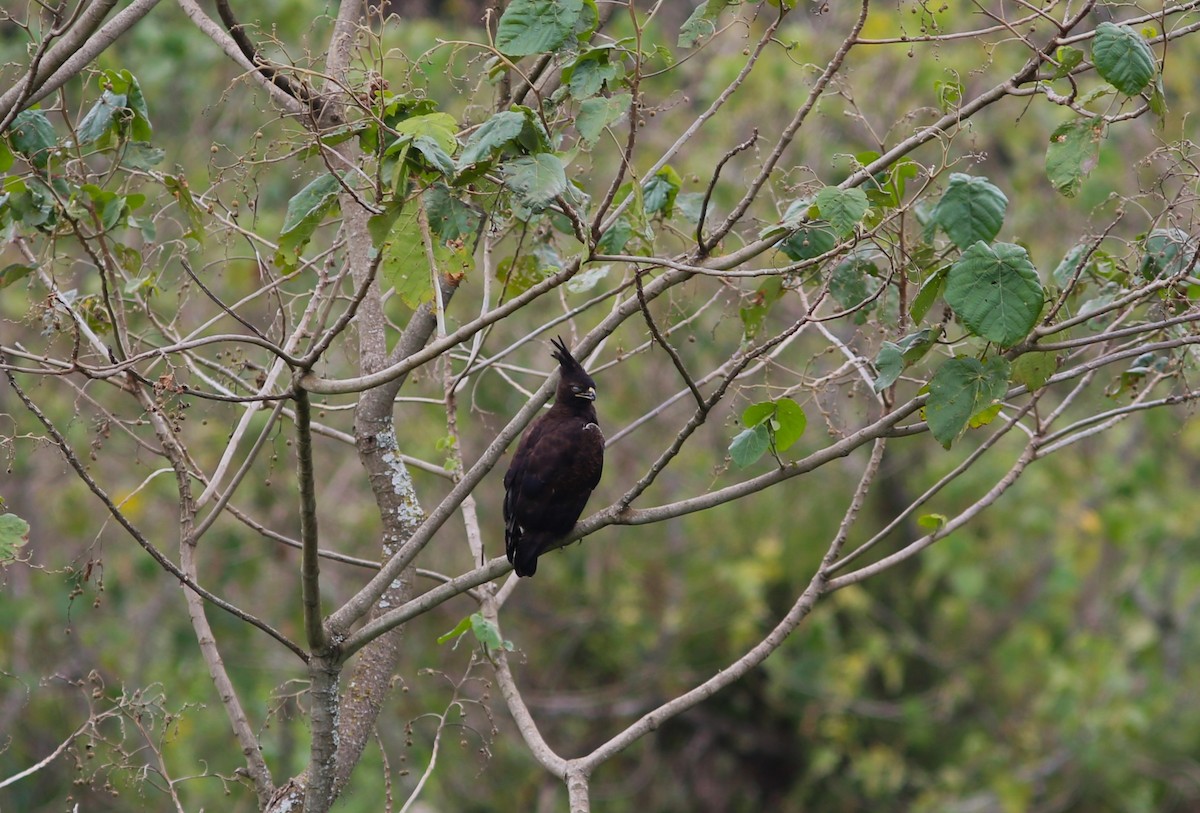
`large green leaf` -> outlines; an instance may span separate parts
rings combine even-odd
[[[1096,26],[1092,49],[1093,61],[1100,76],[1122,93],[1128,96],[1138,95],[1149,83],[1157,70],[1154,54],[1141,34],[1127,25],[1103,22]]]
[[[184,236],[193,238],[199,243],[203,243],[205,236],[205,214],[190,191],[190,187],[185,177],[166,175],[162,177],[164,186],[174,197],[188,222],[189,229]]]
[[[1003,243],[992,245],[980,241],[968,248],[949,270],[944,295],[945,300],[971,332],[1005,347],[1015,344],[1032,329],[1039,315],[1044,301],[1043,292],[1037,273],[1024,248],[1013,244]]]
[[[0,515],[0,567],[16,558],[18,549],[27,543],[30,529],[29,523],[15,514],[5,513]]]
[[[930,214],[931,221],[942,229],[961,250],[980,240],[989,242],[996,237],[1003,223],[1008,201],[1002,191],[985,178],[959,173],[952,173],[948,187]]]
[[[418,136],[412,140],[412,147],[425,158],[427,164],[435,169],[445,177],[453,177],[455,173],[455,165],[453,160],[450,156],[433,138],[426,136]]]
[[[1056,190],[1068,197],[1074,196],[1078,191],[1084,178],[1094,169],[1098,162],[1100,143],[1106,129],[1102,117],[1075,119],[1060,126],[1053,132],[1047,151],[1045,162],[1047,176]]]
[[[1041,388],[1057,368],[1057,358],[1053,352],[1029,352],[1021,355],[1012,364],[1011,375],[1013,381],[1024,385],[1032,392]]]
[[[20,263],[13,263],[0,268],[0,289],[7,287],[18,281],[36,270],[36,266]]]
[[[501,150],[511,148],[532,152],[545,152],[551,149],[549,136],[531,109],[523,106],[515,106],[510,110],[497,113],[480,125],[468,139],[458,158],[457,166],[460,170],[471,165],[490,159]]]
[[[525,116],[521,111],[510,110],[499,112],[481,124],[469,137],[458,159],[458,166],[462,168],[491,157],[492,153],[513,142],[520,136],[526,124]]]
[[[910,317],[915,324],[922,321],[934,303],[942,294],[944,290],[946,277],[950,266],[940,266],[926,277],[912,301],[910,308]]]
[[[507,56],[518,57],[556,50],[574,34],[584,7],[584,0],[512,0],[501,17],[496,32],[496,47]]]
[[[869,207],[866,193],[861,188],[842,189],[835,187],[825,187],[817,193],[815,201],[823,219],[828,222],[839,236],[844,238],[853,234],[855,228],[865,215]]]
[[[1154,229],[1146,237],[1143,243],[1144,252],[1140,266],[1140,272],[1146,279],[1152,279],[1162,276],[1173,276],[1187,270],[1192,270],[1192,264],[1196,250],[1196,244],[1191,241],[1187,233],[1177,228]]]
[[[949,358],[938,370],[930,381],[928,399],[925,406],[925,416],[932,434],[947,449],[962,434],[973,417],[997,403],[1005,394],[1008,385],[1010,365],[1007,359],[998,356],[983,362],[973,358]]]
[[[645,210],[648,216],[661,212],[666,217],[673,215],[674,205],[683,182],[677,171],[667,164],[646,182],[643,193]]]
[[[801,406],[791,398],[779,398],[774,403],[776,407],[772,426],[774,443],[776,451],[781,452],[786,451],[798,441],[805,431],[807,423],[807,418]]]
[[[896,342],[884,341],[875,360],[875,366],[879,374],[873,385],[874,391],[878,392],[892,385],[899,377],[905,368],[923,357],[941,335],[941,331],[929,327],[905,336]]]
[[[424,198],[431,230],[444,242],[457,241],[465,241],[473,237],[478,230],[481,219],[480,214],[469,205],[451,194],[449,188],[441,184],[436,184],[424,193]]]
[[[13,150],[27,157],[35,166],[45,167],[49,159],[49,151],[55,146],[56,138],[53,126],[40,110],[26,110],[16,115],[8,131]]]
[[[874,309],[878,301],[875,295],[878,289],[874,276],[878,273],[878,268],[869,258],[859,255],[853,255],[838,264],[833,270],[829,286],[829,293],[843,309],[857,308],[855,322],[862,325],[870,311]]]
[[[754,463],[766,453],[770,445],[770,437],[769,432],[765,424],[760,424],[744,430],[736,435],[730,443],[729,450],[732,461],[740,468],[744,468]]]
[[[786,398],[752,404],[742,412],[741,422],[745,429],[734,437],[729,447],[731,458],[735,464],[741,468],[751,465],[769,450],[777,453],[786,451],[798,441],[806,429],[807,418],[801,406],[792,399]]]
[[[800,261],[817,257],[833,249],[837,244],[837,238],[833,230],[826,223],[818,221],[810,223],[794,232],[779,244],[779,249],[787,256],[794,261]]]
[[[629,109],[633,96],[628,93],[621,93],[608,97],[599,96],[586,99],[581,103],[579,113],[575,121],[575,125],[582,141],[589,146],[594,145],[605,128],[625,115]]]
[[[387,286],[394,287],[397,295],[407,307],[414,309],[433,298],[433,282],[420,225],[418,205],[410,205],[399,214],[381,245],[380,277]]]
[[[697,44],[700,40],[716,32],[716,21],[723,10],[732,4],[733,0],[705,0],[698,4],[691,14],[681,27],[677,45],[682,48],[690,48]]]
[[[104,70],[99,78],[100,86],[107,91],[125,96],[124,110],[127,120],[122,123],[129,127],[128,133],[132,141],[149,142],[154,132],[149,119],[147,106],[138,81],[129,70]]]
[[[565,191],[567,183],[565,172],[561,161],[554,153],[539,153],[531,156],[523,156],[505,163],[502,168],[502,176],[505,185],[513,191],[522,205],[535,212],[543,209]]]
[[[113,125],[117,112],[125,108],[127,103],[126,96],[105,90],[98,100],[79,123],[76,130],[80,145],[88,145],[94,143],[106,134]]]
[[[425,136],[433,140],[446,154],[453,154],[457,148],[457,142],[455,137],[458,127],[456,120],[450,114],[442,112],[435,112],[417,116],[402,120],[392,128],[398,136],[410,136],[414,139],[420,136]]]
[[[584,99],[594,96],[615,79],[618,73],[618,68],[610,59],[610,52],[613,46],[606,44],[581,53],[575,60],[574,63],[564,68],[562,78],[570,94],[577,99]]]
[[[771,308],[783,295],[784,291],[782,278],[778,276],[770,276],[761,284],[748,304],[739,309],[739,315],[742,321],[744,339],[748,341],[757,334]]]
[[[1077,244],[1070,249],[1052,273],[1051,278],[1055,284],[1061,287],[1065,287],[1078,271],[1086,256],[1089,248],[1086,244]]]
[[[324,173],[309,183],[289,200],[279,241],[279,253],[277,257],[285,269],[294,267],[295,259],[307,244],[315,230],[336,203],[340,185],[337,178],[331,173]]]

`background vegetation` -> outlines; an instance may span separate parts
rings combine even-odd
[[[544,810],[1191,810],[1200,800],[1196,466],[1195,381],[1197,4],[1075,3],[703,4],[516,1],[488,11],[469,3],[375,9],[278,0],[231,9],[181,3],[27,5],[0,12],[0,367],[8,374],[0,391],[0,810],[276,810],[305,795],[307,809]],[[549,338],[560,333],[589,360],[608,444],[605,475],[571,544],[518,584],[501,557],[502,452],[548,397]],[[103,7],[72,53],[104,40],[104,23],[137,11],[133,25],[55,84],[38,70]],[[367,614],[398,625],[351,657],[338,647],[368,627]],[[387,560],[398,566],[359,607],[363,588]]]

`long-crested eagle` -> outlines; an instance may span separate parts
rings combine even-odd
[[[561,337],[554,341],[553,357],[558,361],[561,374],[553,406],[530,425],[520,442],[504,479],[505,492],[504,507],[506,553],[518,576],[532,576],[536,572],[538,556],[567,535],[576,522],[601,476],[603,464],[604,438],[599,426],[594,403],[596,396],[595,383],[569,351]]]

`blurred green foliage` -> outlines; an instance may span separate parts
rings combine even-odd
[[[1168,414],[1151,414],[1033,467],[995,509],[899,568],[833,595],[758,671],[605,765],[595,777],[593,804],[606,811],[908,810],[921,811],[1154,811],[1191,809],[1200,797],[1193,779],[1200,756],[1196,599],[1200,592],[1200,507],[1188,497],[1200,454],[1200,427]],[[0,605],[0,780],[46,757],[93,708],[114,712],[52,766],[0,791],[0,810],[165,810],[161,773],[144,743],[157,743],[176,786],[189,810],[253,810],[222,713],[174,585],[103,515],[50,447],[25,447],[5,457],[4,499],[36,526],[34,567],[4,569]],[[725,667],[779,622],[836,530],[857,472],[832,466],[744,501],[638,530],[609,527],[557,555],[505,607],[502,632],[520,654],[519,677],[548,740],[571,756],[596,746],[623,724]],[[474,606],[460,598],[405,627],[405,670],[366,756],[339,810],[373,812],[410,791],[430,757],[436,720],[461,692],[473,701],[451,730],[423,798],[432,810],[564,809],[565,791],[533,762],[512,730],[471,638],[437,644]],[[100,59],[98,68],[133,71],[149,104],[162,171],[212,184],[241,205],[260,233],[284,232],[287,203],[324,168],[249,175],[250,162],[274,160],[294,147],[292,125],[261,114],[266,104],[174,7],[164,6]],[[1002,182],[1012,201],[1003,228],[1046,268],[1073,248],[1063,242],[1113,205],[1107,191],[1153,170],[1121,156],[1183,133],[1200,88],[1168,77],[1171,110],[1156,126],[1113,131],[1072,201],[1060,197],[1045,174],[1046,141],[1061,123],[1046,106],[1031,106],[1016,125],[987,112],[969,126],[974,172]],[[873,121],[931,117],[979,87],[978,50],[944,43],[932,59],[882,47],[853,68],[852,83],[822,100],[812,133],[797,143],[789,182],[835,182],[853,170],[855,154],[889,146],[854,110],[869,104]],[[685,222],[684,195],[697,193],[730,143],[788,119],[821,67],[807,62],[843,10],[792,22],[715,126],[720,134],[678,158],[653,205],[627,221],[622,249],[636,254],[637,232],[656,213]],[[255,724],[277,779],[303,769],[307,757],[300,664],[230,617],[213,612],[212,621],[235,686],[256,704]],[[266,608],[287,635],[300,638],[294,553],[222,523],[206,539],[202,576],[236,604]],[[486,117],[468,105],[474,58],[431,43],[467,37],[427,19],[390,27],[384,47],[396,57],[387,80],[396,92],[431,99],[459,121]],[[174,485],[141,454],[135,440],[82,417],[68,426],[75,447],[103,455],[96,467],[124,489],[113,494],[164,550],[174,549]],[[331,446],[318,451],[330,496],[321,523],[342,553],[370,558],[379,523],[350,452]],[[743,409],[768,401],[765,385],[724,410],[648,494],[652,504],[731,482],[727,453]],[[879,527],[955,465],[922,438],[897,439],[865,511]],[[702,110],[745,62],[741,50],[724,50],[647,80],[644,90],[680,108]],[[674,388],[636,358],[613,376],[597,375],[605,426],[622,427]],[[248,481],[242,507],[278,528],[292,528],[288,437],[275,433],[264,470]],[[404,452],[438,462],[446,456],[444,414],[440,406],[408,401],[396,410]],[[258,10],[281,42],[320,42],[330,23],[326,6],[279,0]],[[525,403],[521,394],[486,375],[467,395],[481,439]],[[698,366],[752,330],[744,319],[712,316],[679,335]],[[936,497],[927,512],[952,516],[1002,475],[1006,462],[990,456]],[[234,297],[256,289],[256,257],[223,234],[223,284]],[[629,441],[614,444],[597,500],[606,504],[642,473]],[[903,3],[872,20],[890,32],[889,14],[911,16],[914,33],[966,11]],[[465,566],[461,529],[449,525],[436,541],[429,566],[451,571]],[[219,407],[201,404],[181,411],[219,449],[229,428]],[[712,201],[727,212],[752,169],[735,157]],[[195,229],[178,182],[176,211],[158,223],[160,242]],[[500,527],[498,475],[476,493],[485,528]],[[345,599],[364,579],[361,569],[329,566],[332,600]],[[163,261],[145,283],[169,297],[180,271]],[[645,34],[668,64],[676,32],[650,25]],[[416,472],[427,506],[449,489],[444,479]],[[65,94],[82,112],[98,94],[78,81]],[[598,167],[618,154],[597,128],[592,163]],[[798,448],[814,448],[822,417],[810,412]],[[0,301],[4,318],[38,329],[20,307]],[[519,127],[483,151],[502,150],[533,132]],[[665,146],[675,133],[649,126],[639,138]],[[798,367],[823,348],[808,340],[794,350]],[[520,338],[518,326],[499,325],[495,345]],[[437,398],[439,381],[422,380],[412,394]],[[522,285],[553,267],[544,251]],[[1200,56],[1181,48],[1170,56],[1192,67]],[[80,296],[96,295],[96,279],[78,279]],[[44,395],[64,415],[73,407],[63,396]],[[281,285],[284,295],[301,293],[306,279]],[[635,344],[633,331],[614,336],[614,345]],[[329,399],[329,421],[349,402]],[[765,224],[784,218],[782,211],[758,213]],[[903,524],[895,539],[920,535]]]

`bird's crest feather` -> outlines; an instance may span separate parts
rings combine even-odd
[[[560,336],[550,341],[554,348],[552,355],[559,363],[561,368],[564,373],[577,371],[583,372],[582,366],[572,355]]]

